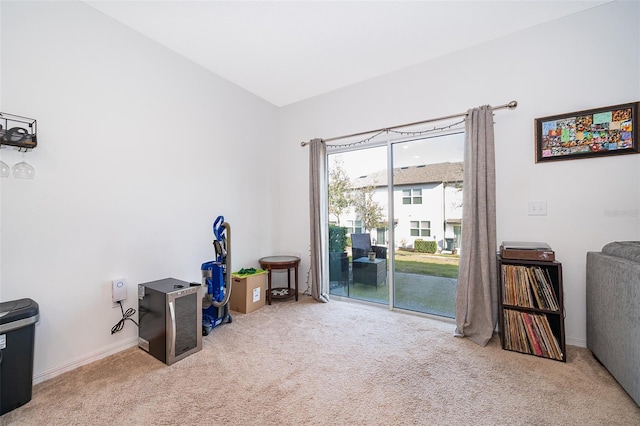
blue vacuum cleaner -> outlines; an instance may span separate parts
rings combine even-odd
[[[213,243],[216,255],[215,260],[203,263],[201,267],[202,277],[202,284],[207,290],[202,302],[202,332],[204,336],[207,336],[213,328],[225,322],[231,323],[232,319],[229,313],[229,308],[228,304],[231,293],[231,286],[230,229],[230,225],[224,221],[224,216],[218,216],[213,225],[214,240]]]

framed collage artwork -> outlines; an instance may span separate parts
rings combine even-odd
[[[623,154],[639,153],[636,129],[638,128],[638,108],[640,102],[629,103],[534,119],[535,129],[535,163],[541,162]]]

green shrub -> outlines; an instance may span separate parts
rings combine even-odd
[[[420,239],[416,239],[414,243],[414,249],[416,252],[425,253],[430,253],[432,254],[437,252],[438,247],[436,241],[432,240],[426,241]]]
[[[344,252],[347,244],[347,228],[334,225],[329,225],[329,252]]]

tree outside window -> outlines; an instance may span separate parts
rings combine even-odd
[[[329,174],[328,198],[329,210],[329,214],[333,214],[336,218],[338,227],[340,225],[340,217],[349,209],[352,204],[352,196],[351,198],[352,184],[344,168],[341,160],[336,160],[335,166],[331,168]]]
[[[360,217],[365,231],[369,231],[379,227],[384,226],[383,208],[378,202],[373,199],[375,188],[373,185],[357,189],[353,198],[354,204],[354,209],[357,217]]]

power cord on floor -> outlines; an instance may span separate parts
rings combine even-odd
[[[116,302],[119,304],[122,312],[122,317],[117,324],[113,326],[111,330],[111,335],[122,330],[124,326],[126,320],[132,321],[136,326],[139,326],[137,322],[131,318],[136,312],[134,309],[130,308],[125,312],[122,305],[121,301]]]

